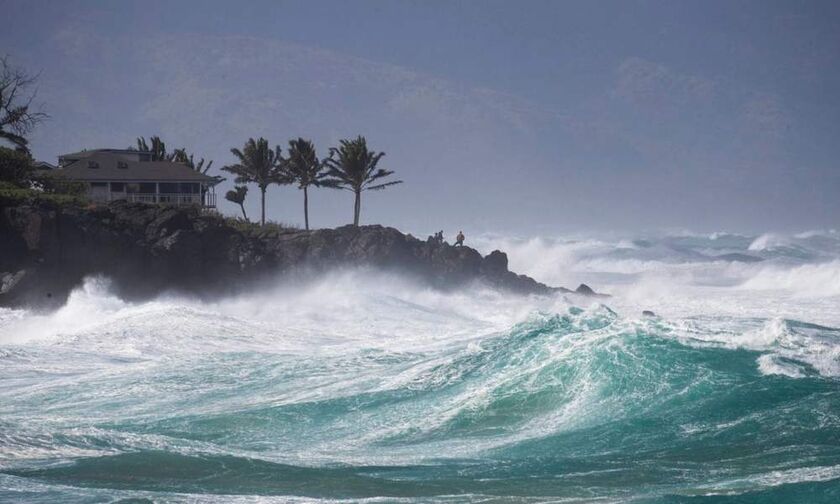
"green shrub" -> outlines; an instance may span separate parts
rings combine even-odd
[[[34,191],[19,186],[10,182],[4,180],[0,180],[0,200],[7,202],[15,202],[22,201],[31,197],[31,196]]]
[[[67,206],[72,205],[79,206],[88,204],[87,198],[78,195],[46,193],[36,189],[22,187],[5,181],[0,181],[0,206],[5,206],[26,203],[51,203],[57,206]]]
[[[19,187],[28,187],[34,173],[33,160],[27,153],[5,147],[0,147],[0,182],[4,182],[15,185]]]
[[[47,194],[57,194],[75,196],[82,196],[86,194],[87,188],[85,183],[68,179],[62,174],[56,171],[44,170],[42,171],[36,171],[32,178],[33,185],[38,189]]]

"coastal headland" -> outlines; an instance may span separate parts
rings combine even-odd
[[[71,291],[87,276],[102,275],[110,279],[115,293],[127,299],[141,299],[172,291],[201,297],[234,294],[281,275],[300,278],[344,267],[371,267],[406,275],[434,288],[449,289],[468,286],[478,282],[498,289],[528,295],[541,295],[559,292],[599,295],[583,284],[574,291],[561,287],[550,287],[531,278],[509,271],[507,255],[498,249],[484,256],[473,248],[420,239],[393,228],[376,225],[306,231],[273,225],[253,226],[193,207],[178,207],[121,201],[99,205],[65,205],[42,201],[5,205],[0,211],[0,306],[54,307],[62,305]]]

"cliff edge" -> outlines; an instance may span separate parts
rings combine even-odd
[[[308,231],[238,226],[218,215],[202,213],[198,208],[157,206],[120,201],[106,205],[86,208],[45,203],[19,204],[0,208],[0,306],[48,307],[63,304],[70,292],[85,276],[101,274],[111,278],[116,293],[127,298],[147,297],[169,290],[201,296],[234,293],[279,274],[308,274],[346,266],[369,266],[401,272],[437,288],[446,289],[478,281],[500,289],[526,294],[545,294],[569,289],[549,287],[529,277],[508,271],[507,255],[497,250],[483,257],[475,249],[421,240],[392,228],[375,225]],[[583,284],[577,291],[582,294],[595,294]]]

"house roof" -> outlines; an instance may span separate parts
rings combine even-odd
[[[165,161],[133,161],[119,155],[104,151],[94,152],[57,170],[57,172],[73,180],[90,181],[148,181],[199,182],[214,185],[220,181],[217,177],[212,177],[196,171],[181,163]],[[96,167],[90,167],[90,163],[95,163]]]
[[[57,166],[45,161],[36,161],[33,165],[36,169],[43,170],[52,170],[57,168]]]
[[[59,157],[74,159],[84,158],[103,153],[123,155],[135,155],[143,153],[141,151],[130,149],[96,148],[98,149],[87,149],[72,153],[61,154]]]
[[[143,152],[131,149],[115,149],[103,148],[101,149],[93,149],[80,151],[72,153],[63,154],[59,156],[59,165],[66,166],[78,160],[85,159],[102,154],[106,154],[120,157],[126,159],[136,161],[149,161],[151,156],[151,152]]]

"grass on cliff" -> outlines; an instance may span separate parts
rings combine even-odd
[[[254,222],[246,221],[240,217],[230,217],[219,214],[219,218],[227,225],[243,233],[255,235],[262,234],[279,234],[302,230],[298,226],[282,222],[268,221],[263,225],[258,222]]]

